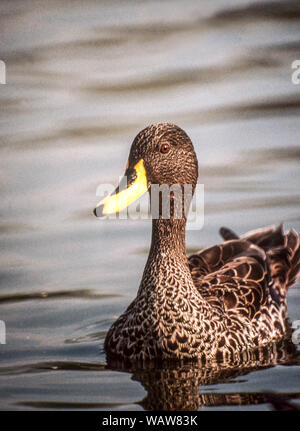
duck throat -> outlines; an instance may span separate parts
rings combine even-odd
[[[185,190],[186,185],[182,186],[178,184],[170,186],[162,184],[161,186],[151,184],[150,201],[152,220],[152,238],[149,259],[156,259],[163,258],[166,254],[187,263],[185,239],[186,221],[186,216],[191,203],[194,189],[191,185],[188,190],[190,191]],[[159,187],[153,193],[153,186]]]
[[[184,217],[180,219],[175,219],[172,217],[168,219],[164,219],[160,217],[160,218],[152,220],[152,237],[149,258],[155,259],[162,258],[166,255],[180,260],[184,262],[187,261],[186,252],[185,236],[186,220]]]
[[[171,287],[175,296],[175,291],[183,289],[190,290],[193,284],[186,254],[185,237],[185,229],[186,221],[184,218],[180,219],[164,219],[160,218],[152,220],[152,237],[151,246],[147,262],[144,271],[141,283],[139,288],[138,295],[145,294],[149,298],[155,298],[157,294],[162,294],[167,289]]]
[[[185,209],[188,210],[192,199],[193,189],[187,194],[180,185],[180,193],[176,193],[174,186],[169,196],[159,192],[157,195],[159,199],[155,202],[151,191],[150,197],[152,220],[152,235],[150,251],[139,289],[138,295],[142,293],[149,295],[153,298],[158,294],[162,294],[167,289],[171,287],[175,291],[193,288],[194,287],[188,263],[186,252],[185,234],[186,230],[186,216]],[[169,207],[169,213],[165,217],[164,210]]]

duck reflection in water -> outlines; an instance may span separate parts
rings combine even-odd
[[[269,368],[279,364],[288,365],[299,363],[300,358],[293,343],[286,339],[276,344],[271,344],[264,348],[259,348],[254,351],[245,353],[238,359],[230,362],[203,364],[198,361],[165,363],[150,362],[142,368],[135,369],[128,363],[114,361],[108,362],[108,368],[132,373],[132,380],[140,382],[148,394],[138,404],[146,410],[163,411],[195,411],[205,407],[216,407],[252,405],[269,403],[273,410],[298,410],[297,406],[288,400],[300,398],[300,393],[287,393],[283,396],[265,391],[259,392],[214,392],[213,388],[208,392],[206,387],[205,392],[201,392],[201,386],[208,386],[224,383],[231,383],[236,377],[245,376],[249,373]]]

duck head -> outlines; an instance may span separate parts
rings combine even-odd
[[[164,185],[172,189],[172,186],[179,186],[183,191],[185,185],[191,185],[191,198],[196,186],[198,175],[198,163],[192,142],[186,133],[179,127],[175,125],[167,123],[160,123],[149,126],[141,131],[135,138],[131,147],[124,177],[114,193],[102,200],[94,209],[94,214],[98,217],[118,212],[125,208],[145,193],[151,189],[151,186],[156,185],[160,187]],[[189,206],[191,200],[185,200],[185,207]],[[171,201],[175,199],[173,190],[169,196],[171,196]],[[183,193],[179,197],[183,200]]]

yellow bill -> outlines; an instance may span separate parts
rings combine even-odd
[[[127,186],[124,190],[120,190],[120,184],[114,193],[100,201],[94,210],[94,214],[98,217],[111,214],[120,212],[122,210],[127,207],[133,202],[143,195],[148,189],[148,183],[145,169],[143,159],[141,159],[133,168],[129,168],[127,163],[125,175],[125,179],[127,180]]]

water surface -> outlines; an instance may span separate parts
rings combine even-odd
[[[241,233],[257,227],[283,222],[286,229],[293,227],[300,232],[300,145],[300,87],[291,83],[291,63],[300,56],[300,6],[298,1],[263,2],[223,0],[215,1],[171,1],[74,1],[2,0],[0,57],[7,65],[7,85],[0,85],[0,156],[1,194],[0,319],[6,322],[7,345],[0,345],[0,403],[2,409],[153,409],[151,394],[163,402],[166,408],[237,409],[274,409],[269,393],[283,395],[299,406],[299,361],[296,356],[259,367],[215,374],[211,380],[203,380],[198,369],[157,370],[157,374],[142,374],[111,370],[106,367],[103,340],[110,325],[135,296],[147,255],[152,224],[148,221],[100,221],[91,214],[97,200],[96,189],[99,183],[115,183],[124,171],[130,145],[137,132],[152,122],[167,121],[176,123],[186,130],[194,142],[200,166],[199,182],[205,185],[205,223],[202,230],[187,232],[188,252],[219,242],[218,230],[223,224]],[[300,282],[288,295],[290,320],[300,320]],[[187,381],[193,404],[180,405],[186,393],[175,391],[183,380]]]

